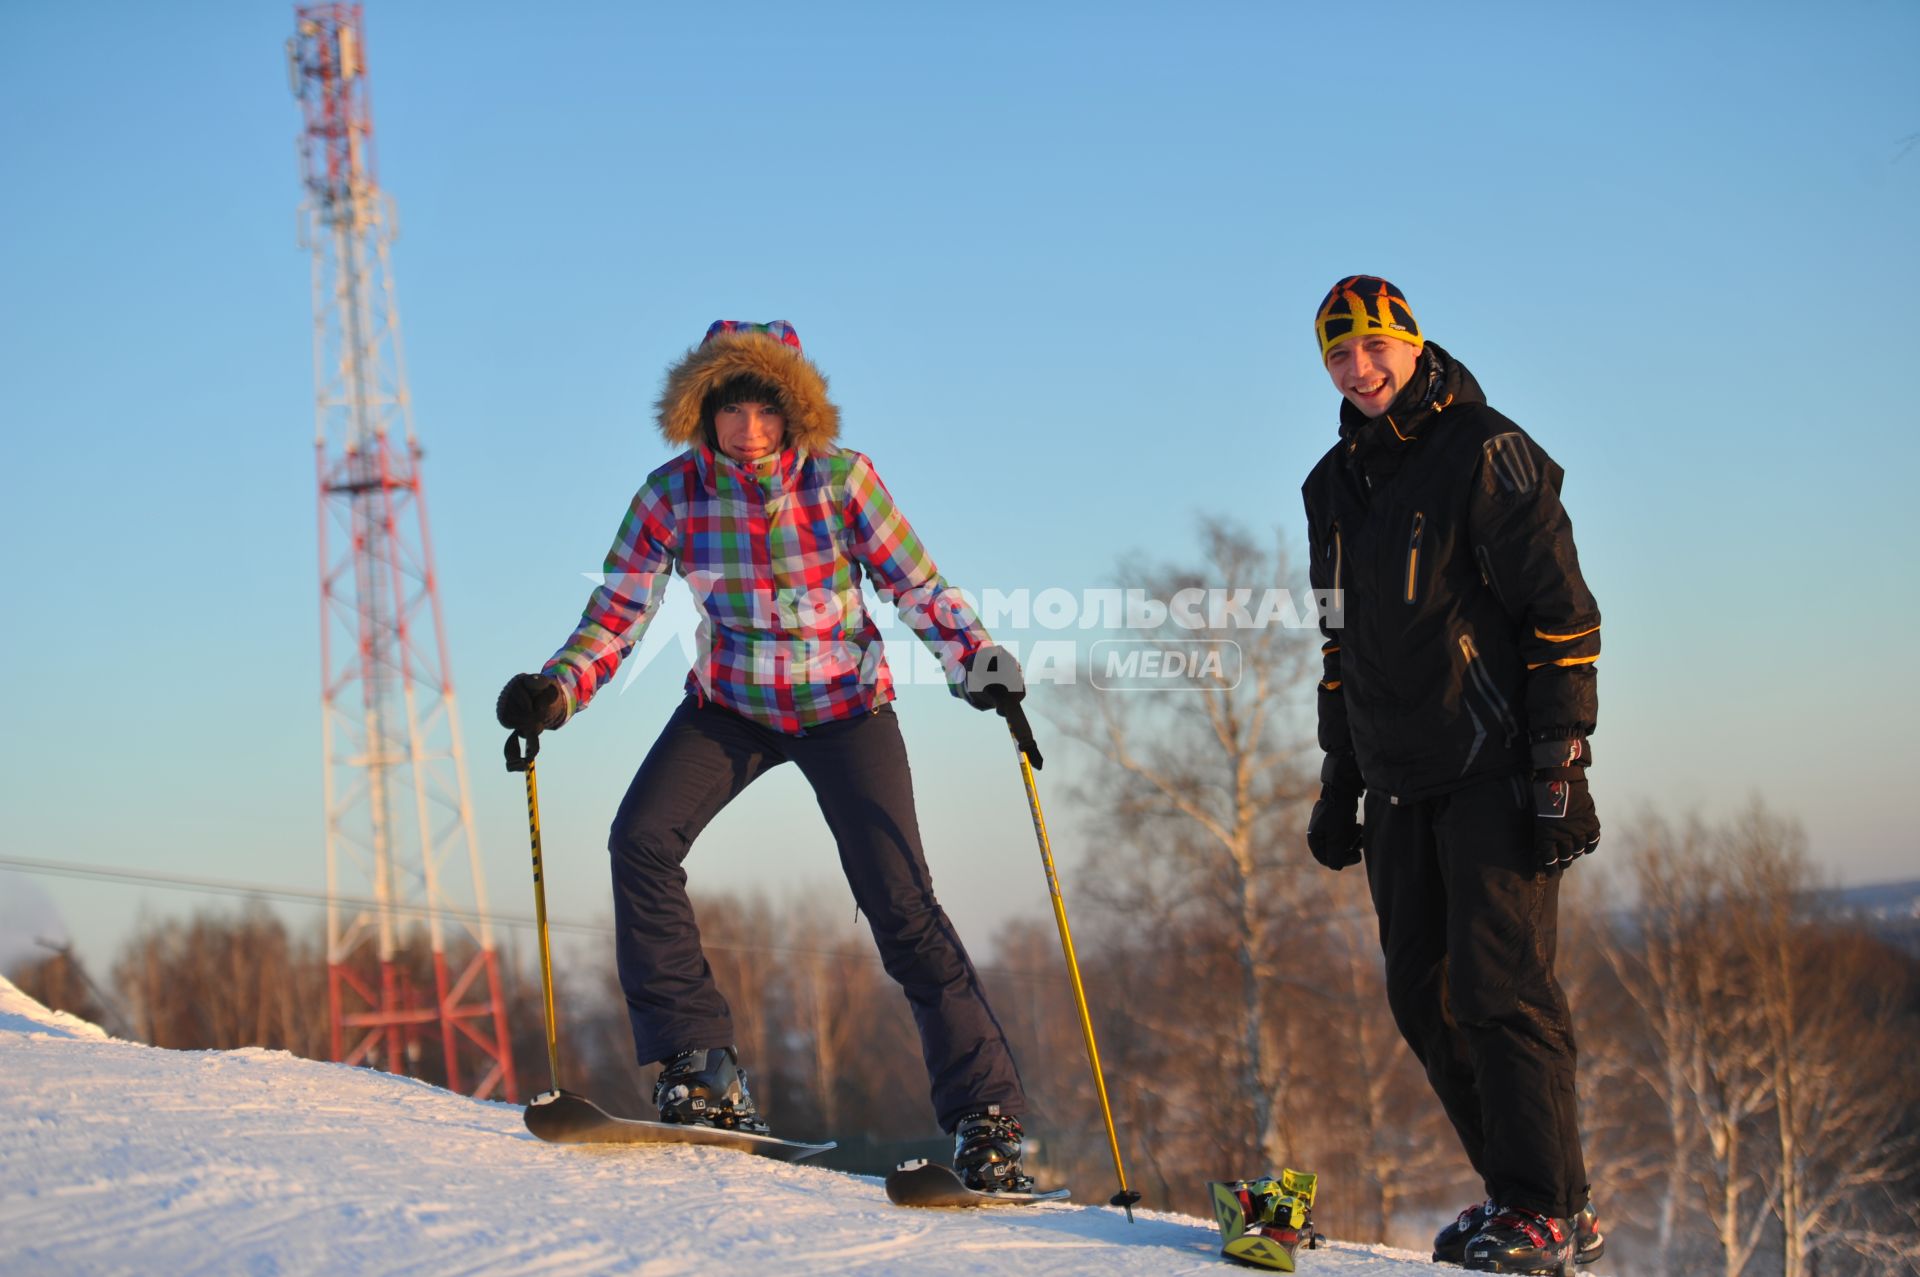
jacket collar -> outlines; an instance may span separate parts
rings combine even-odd
[[[791,446],[751,464],[737,461],[703,440],[693,447],[692,452],[695,468],[704,490],[715,495],[727,487],[756,491],[770,502],[791,494],[798,485],[800,472],[807,455],[807,449]]]
[[[1339,409],[1339,434],[1344,439],[1350,439],[1377,422],[1403,442],[1410,441],[1431,424],[1433,417],[1450,406],[1459,396],[1461,378],[1471,379],[1464,368],[1435,343],[1428,342],[1421,353],[1412,377],[1381,417],[1368,418],[1343,397]]]
[[[1412,377],[1383,415],[1369,419],[1343,397],[1340,406],[1340,435],[1348,462],[1359,465],[1370,482],[1382,481],[1398,468],[1399,460],[1453,408],[1467,404],[1485,404],[1485,397],[1471,371],[1435,343],[1428,341]]]

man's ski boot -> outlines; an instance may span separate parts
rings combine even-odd
[[[1283,1272],[1294,1272],[1298,1250],[1304,1245],[1311,1250],[1324,1239],[1311,1226],[1311,1211],[1318,1175],[1285,1169],[1280,1179],[1210,1183],[1209,1187],[1223,1239],[1222,1255],[1238,1263]]]
[[[1437,1234],[1434,1242],[1432,1258],[1434,1262],[1460,1265],[1464,1263],[1466,1244],[1499,1210],[1494,1202],[1489,1200],[1463,1210],[1456,1219]]]
[[[1464,1265],[1467,1270],[1511,1274],[1550,1274],[1564,1277],[1572,1271],[1576,1251],[1573,1220],[1543,1216],[1513,1208],[1502,1208],[1466,1243]]]
[[[755,1134],[769,1134],[771,1128],[761,1119],[747,1088],[747,1072],[738,1066],[736,1051],[731,1047],[683,1051],[665,1060],[654,1090],[654,1102],[663,1123],[706,1126]]]
[[[1575,1263],[1588,1264],[1600,1258],[1605,1250],[1605,1238],[1599,1226],[1597,1211],[1590,1200],[1574,1218],[1575,1240]]]
[[[956,1143],[953,1170],[967,1187],[982,1192],[1032,1192],[1035,1181],[1021,1171],[1023,1143],[1022,1128],[1017,1118],[1002,1114],[997,1104],[982,1111],[962,1117],[955,1130]]]
[[[1463,1210],[1457,1219],[1441,1230],[1434,1240],[1433,1262],[1459,1265],[1464,1264],[1467,1244],[1476,1233],[1499,1212],[1497,1206],[1490,1200]],[[1605,1238],[1600,1228],[1596,1209],[1590,1200],[1574,1218],[1575,1250],[1574,1259],[1576,1264],[1591,1264],[1604,1254]]]

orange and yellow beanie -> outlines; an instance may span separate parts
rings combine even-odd
[[[1354,275],[1339,280],[1328,292],[1317,312],[1315,326],[1323,361],[1334,346],[1352,338],[1376,334],[1405,341],[1417,347],[1424,346],[1424,339],[1405,297],[1395,285],[1376,276]]]

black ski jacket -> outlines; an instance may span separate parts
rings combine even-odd
[[[1412,379],[1385,414],[1369,420],[1343,400],[1339,441],[1317,464],[1302,487],[1310,531],[1311,579],[1322,613],[1324,672],[1318,696],[1320,744],[1339,763],[1350,753],[1367,787],[1401,800],[1433,796],[1490,775],[1526,770],[1529,742],[1585,736],[1595,728],[1601,616],[1578,565],[1570,520],[1559,499],[1564,473],[1523,430],[1489,406],[1471,372],[1429,341]]]

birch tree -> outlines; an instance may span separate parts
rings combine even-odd
[[[1752,1121],[1766,1104],[1750,1066],[1731,1062],[1753,1038],[1750,1024],[1743,1024],[1740,1000],[1723,996],[1736,985],[1716,925],[1725,895],[1710,831],[1696,821],[1678,830],[1650,816],[1627,836],[1627,868],[1638,897],[1631,924],[1598,947],[1638,1014],[1637,1023],[1621,1024],[1617,1036],[1633,1036],[1645,1049],[1622,1063],[1658,1112],[1659,1164],[1651,1216],[1655,1242],[1648,1268],[1659,1274],[1695,1271],[1682,1223],[1690,1210],[1703,1209],[1710,1220],[1722,1271],[1730,1277],[1742,1271],[1764,1232],[1770,1188],[1742,1164]]]
[[[1193,623],[1132,631],[1123,642],[1159,656],[1158,669],[1195,654],[1231,652],[1234,666],[1131,688],[1098,690],[1101,670],[1088,670],[1089,687],[1061,725],[1097,751],[1106,764],[1099,779],[1083,789],[1113,837],[1133,852],[1123,893],[1106,892],[1103,900],[1124,912],[1150,908],[1147,929],[1187,942],[1210,935],[1215,942],[1181,956],[1200,959],[1195,998],[1204,998],[1210,1017],[1228,1016],[1233,1040],[1207,1043],[1231,1062],[1231,1090],[1250,1115],[1246,1152],[1259,1164],[1278,1166],[1287,1154],[1285,1095],[1292,1069],[1268,1009],[1275,989],[1299,977],[1287,961],[1282,922],[1315,882],[1300,873],[1305,856],[1301,835],[1318,760],[1309,707],[1319,648],[1318,629],[1235,624],[1239,617],[1207,608]],[[1198,565],[1148,567],[1120,584],[1159,601],[1209,597],[1209,591],[1248,591],[1256,598],[1287,585],[1288,563],[1282,546],[1263,547],[1245,532],[1215,521],[1203,525]],[[1163,1019],[1157,1027],[1178,1040],[1186,1035]],[[1230,969],[1207,969],[1214,953],[1224,957]]]
[[[1771,1174],[1783,1240],[1782,1277],[1802,1277],[1815,1271],[1818,1256],[1859,1257],[1870,1262],[1912,1260],[1916,1244],[1912,1235],[1880,1225],[1870,1203],[1881,1196],[1911,1202],[1920,1183],[1919,1140],[1910,1120],[1920,1093],[1911,1065],[1920,1038],[1902,1008],[1912,988],[1902,967],[1884,947],[1824,912],[1800,827],[1755,805],[1725,830],[1722,846],[1739,907],[1730,911],[1729,930],[1750,975],[1748,994],[1765,1052],[1756,1071],[1772,1102]]]
[[[1655,1273],[1693,1273],[1711,1264],[1728,1277],[1764,1270],[1799,1277],[1817,1273],[1910,1271],[1920,1252],[1913,1202],[1920,1187],[1920,1147],[1913,1117],[1920,1095],[1910,1062],[1917,1050],[1913,962],[1824,908],[1798,826],[1757,806],[1722,826],[1645,820],[1627,839],[1638,904],[1598,949],[1636,1013],[1613,1026],[1631,1084],[1610,1094],[1608,1110],[1627,1126],[1636,1104],[1655,1116],[1645,1124],[1660,1155],[1639,1215],[1652,1223],[1652,1252],[1640,1265]]]

